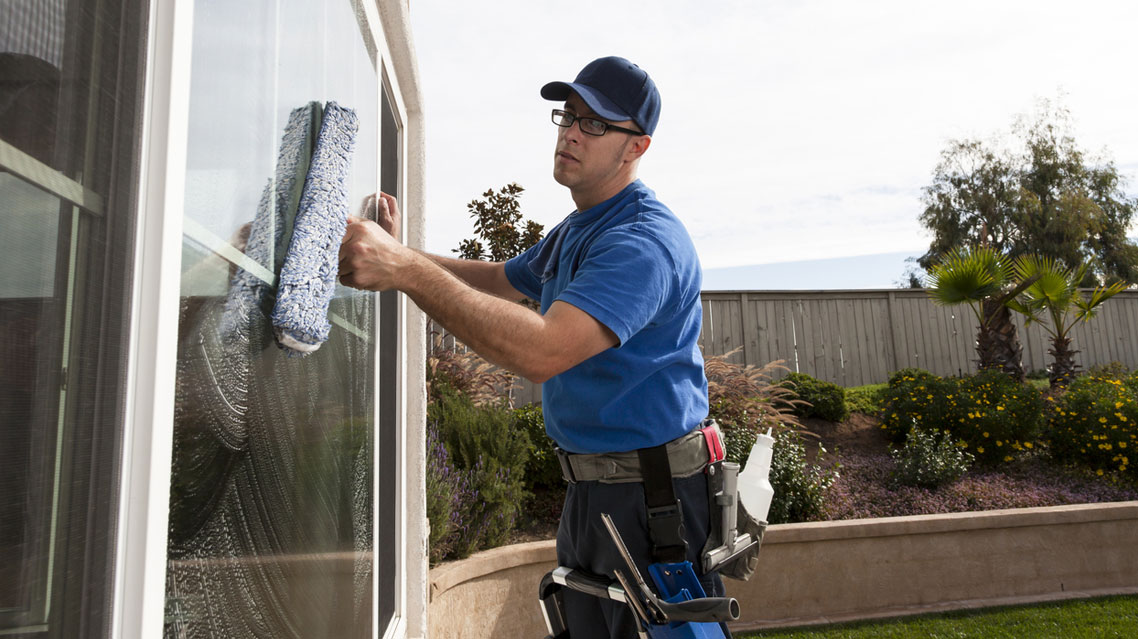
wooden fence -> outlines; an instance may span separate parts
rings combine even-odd
[[[706,356],[721,355],[742,347],[730,360],[759,366],[781,358],[790,369],[847,387],[886,381],[890,372],[906,367],[919,367],[939,375],[954,375],[976,371],[974,344],[978,323],[969,306],[940,307],[932,303],[924,289],[893,289],[885,290],[704,292],[701,345]],[[1132,369],[1138,368],[1138,291],[1126,291],[1107,301],[1089,323],[1081,323],[1070,332],[1078,363],[1085,368],[1117,361]],[[1013,313],[1023,351],[1024,371],[1045,370],[1050,362],[1048,336],[1041,325],[1024,326],[1023,317]]]
[[[939,375],[956,375],[976,371],[975,338],[979,324],[968,306],[943,307],[933,304],[924,289],[887,289],[834,291],[718,291],[702,293],[703,323],[700,345],[706,356],[722,355],[740,349],[728,359],[741,364],[760,366],[783,359],[787,368],[847,387],[886,381],[890,372],[907,367],[918,367]],[[1138,369],[1138,291],[1126,291],[1107,301],[1091,321],[1077,325],[1071,332],[1077,362],[1084,368],[1118,361],[1131,369]],[[1051,361],[1049,337],[1041,325],[1024,326],[1022,315],[1013,314],[1023,351],[1024,371],[1045,370]],[[512,394],[516,406],[541,401],[541,387],[522,381]],[[440,348],[455,348],[453,337],[443,334],[437,342]]]

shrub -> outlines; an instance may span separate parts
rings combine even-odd
[[[724,435],[726,459],[740,463],[749,452],[756,433],[772,428],[778,430],[784,427],[801,429],[801,423],[793,411],[801,403],[794,391],[771,381],[773,373],[786,370],[781,360],[769,363],[762,367],[746,366],[726,361],[736,350],[726,354],[705,358],[705,371],[709,386],[710,417],[717,421]]]
[[[514,413],[502,404],[478,406],[466,395],[446,389],[428,407],[428,421],[436,430],[448,456],[447,463],[454,468],[456,477],[447,481],[445,472],[439,472],[439,483],[449,487],[456,496],[452,498],[453,510],[458,513],[447,545],[447,558],[463,557],[479,549],[500,545],[505,542],[517,519],[527,493],[524,487],[524,472],[530,448],[529,436],[516,425]],[[436,485],[437,492],[443,494],[445,489]]]
[[[1093,366],[1085,373],[1086,376],[1091,377],[1105,378],[1121,380],[1125,379],[1130,373],[1129,369],[1123,364],[1117,361],[1113,361],[1106,364],[1101,364]]]
[[[462,513],[464,492],[469,491],[468,478],[451,464],[450,456],[439,437],[438,430],[434,423],[428,422],[427,426],[426,449],[427,454],[425,479],[426,485],[426,509],[430,528],[428,542],[428,553],[431,564],[437,563],[447,558],[452,554],[454,544],[458,537],[455,533],[462,530]]]
[[[881,393],[883,404],[883,419],[882,426],[891,441],[898,446],[903,444],[914,422],[923,428],[944,429],[949,419],[945,411],[948,406],[947,402],[937,400],[954,395],[954,385],[944,379],[920,369],[907,368],[898,371],[890,376],[887,388]]]
[[[978,462],[990,464],[1010,461],[1023,452],[1034,447],[1043,432],[1045,406],[1040,391],[1031,386],[1020,383],[1000,371],[990,369],[957,380],[957,401],[950,404],[953,420],[945,426],[965,448],[975,456]]]
[[[956,445],[948,433],[939,434],[935,431],[914,427],[910,431],[904,446],[890,452],[895,465],[891,478],[894,484],[916,487],[933,488],[954,482],[967,471],[974,457]]]
[[[1011,461],[1016,455],[1034,446],[1041,432],[1043,423],[1043,399],[1039,391],[997,371],[985,370],[974,375],[961,378],[942,378],[926,373],[894,376],[887,392],[883,426],[894,443],[901,443],[915,423],[919,428],[948,431],[958,444],[974,455],[977,462],[989,464]]]
[[[799,433],[782,428],[775,436],[770,478],[774,493],[768,519],[770,524],[823,520],[826,516],[825,504],[828,491],[838,477],[837,470],[824,468],[807,461],[805,446]],[[820,454],[825,454],[824,449],[820,449]]]
[[[1124,380],[1084,375],[1075,379],[1065,393],[1051,400],[1050,429],[1050,451],[1057,459],[1075,461],[1088,466],[1101,475],[1110,470],[1136,474],[1131,459],[1138,444],[1138,380],[1132,375]]]
[[[531,404],[514,410],[514,416],[518,428],[527,434],[530,444],[528,460],[525,472],[525,476],[528,488],[539,487],[551,488],[561,486],[563,482],[560,466],[554,450],[555,444],[545,431],[542,406],[535,404]]]
[[[887,381],[887,386],[891,387],[906,382],[920,382],[928,378],[937,377],[926,370],[912,367],[908,367],[897,370],[891,373]]]
[[[428,402],[436,402],[445,392],[452,391],[460,393],[470,398],[475,405],[500,403],[504,397],[508,397],[516,382],[516,377],[507,371],[491,364],[472,351],[465,351],[465,346],[456,342],[453,349],[444,347],[441,342],[441,336],[436,335],[432,352],[427,357],[426,381]]]
[[[871,384],[846,389],[846,405],[849,412],[856,412],[875,416],[881,412],[884,404],[884,392],[887,388],[887,384]]]
[[[809,375],[801,373],[789,373],[782,383],[794,389],[799,399],[805,402],[796,407],[795,414],[801,417],[816,417],[834,422],[844,421],[848,417],[849,413],[846,403],[846,393],[844,388],[835,384],[817,379]]]

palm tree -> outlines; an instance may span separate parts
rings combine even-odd
[[[1088,271],[1089,263],[1085,263],[1076,270],[1070,270],[1051,257],[1027,256],[1016,263],[1016,274],[1020,279],[1035,278],[1033,282],[1010,307],[1026,316],[1026,324],[1040,322],[1051,338],[1052,346],[1048,353],[1054,358],[1049,371],[1050,388],[1054,390],[1066,386],[1077,373],[1078,366],[1073,357],[1079,351],[1071,350],[1070,330],[1080,321],[1086,322],[1095,316],[1097,310],[1106,300],[1127,288],[1127,282],[1120,281],[1108,286],[1098,286],[1086,297],[1078,288]]]
[[[954,249],[942,261],[931,268],[926,284],[930,296],[934,303],[945,306],[968,304],[976,316],[979,326],[976,343],[980,369],[995,368],[1023,382],[1022,350],[1008,305],[1026,288],[1027,283],[1016,279],[1016,271],[1007,258],[995,249],[986,246],[968,250]]]

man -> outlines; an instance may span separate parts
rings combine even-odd
[[[707,387],[699,348],[701,269],[691,240],[681,223],[636,176],[639,160],[650,147],[660,112],[660,96],[649,75],[622,57],[605,57],[588,64],[572,83],[552,82],[541,88],[542,97],[564,103],[552,112],[558,131],[553,172],[555,180],[568,188],[577,208],[534,247],[505,263],[467,261],[422,254],[399,245],[375,223],[355,221],[349,226],[341,249],[340,276],[346,285],[373,290],[397,289],[484,358],[543,384],[543,406],[547,431],[562,450],[569,487],[556,542],[560,565],[608,575],[623,565],[599,517],[609,512],[647,579],[647,565],[660,560],[652,545],[667,546],[671,561],[691,560],[696,567],[708,534],[709,512],[705,468],[709,447],[698,429],[708,412]],[[669,543],[667,525],[659,537],[650,538],[638,451],[666,449],[675,497],[681,500],[686,548]],[[571,637],[634,637],[635,623],[626,607],[566,590],[565,599]],[[393,198],[380,193],[380,224],[397,236],[398,214]],[[702,577],[707,596],[724,592],[717,574]],[[524,297],[540,300],[540,313],[513,302]],[[619,465],[630,472],[597,471]]]

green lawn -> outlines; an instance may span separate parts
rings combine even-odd
[[[746,634],[736,633],[739,639],[777,638],[782,639],[1028,639],[1044,638],[1067,639],[1116,637],[1121,638],[1138,637],[1138,596],[1118,596],[1026,606],[994,608],[919,616],[876,622],[863,622],[787,630],[772,630]]]

